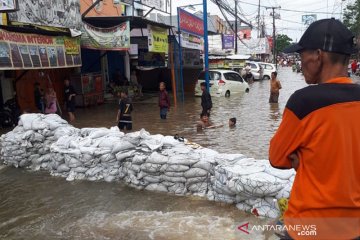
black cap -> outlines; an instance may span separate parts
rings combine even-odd
[[[357,52],[354,35],[345,25],[338,20],[333,18],[329,19],[325,19],[317,21],[311,24],[304,33],[299,42],[285,49],[284,53],[300,52],[301,50],[310,49],[320,49],[327,52],[332,52],[346,55],[350,55]]]

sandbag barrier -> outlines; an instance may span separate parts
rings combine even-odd
[[[252,212],[259,215],[274,218],[279,214],[276,199],[289,196],[295,174],[294,170],[279,170],[272,168],[267,160],[257,160],[248,158],[241,154],[222,154],[207,148],[199,148],[195,145],[177,141],[172,136],[152,135],[143,130],[126,134],[119,131],[117,127],[109,128],[75,128],[57,115],[23,114],[20,119],[18,126],[12,131],[0,137],[0,154],[1,160],[4,164],[16,167],[30,168],[35,171],[42,170],[50,171],[50,175],[64,177],[67,181],[80,180],[87,180],[94,181],[103,180],[109,182],[120,180],[137,189],[166,192],[178,195],[195,195],[205,197],[209,200],[235,204],[239,209]]]

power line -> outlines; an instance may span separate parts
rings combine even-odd
[[[290,9],[282,9],[284,8],[280,9],[280,11],[297,12],[302,13],[306,13],[323,14],[340,14],[340,13],[324,12],[307,11],[298,10]],[[254,6],[259,6],[256,4],[250,3],[242,1],[239,0],[239,2],[249,5]],[[263,8],[271,8],[273,7],[267,6],[260,6]]]

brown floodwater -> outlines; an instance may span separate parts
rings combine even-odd
[[[0,239],[171,239],[277,239],[273,234],[258,232],[247,235],[236,228],[243,223],[258,224],[269,223],[270,219],[260,219],[239,210],[233,205],[210,202],[205,199],[190,196],[182,197],[167,194],[136,190],[121,183],[92,182],[84,181],[67,182],[64,178],[51,177],[48,172],[31,172],[27,170],[0,167]],[[134,131],[144,128],[153,134],[178,134],[202,145],[224,153],[241,153],[257,159],[266,158],[270,139],[280,123],[283,110],[287,100],[294,91],[305,86],[302,75],[291,72],[290,68],[280,69],[279,77],[283,86],[280,95],[279,104],[268,104],[269,81],[256,82],[251,85],[250,93],[228,98],[213,98],[214,106],[211,119],[215,124],[227,124],[229,117],[237,117],[237,128],[230,129],[227,125],[221,128],[199,132],[195,129],[195,122],[199,119],[200,107],[200,98],[186,96],[186,101],[171,109],[167,120],[160,120],[157,99],[149,97],[144,101],[134,103]],[[116,125],[115,121],[117,108],[116,102],[88,109],[78,109],[76,127],[108,127]]]

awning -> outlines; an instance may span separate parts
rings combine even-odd
[[[127,21],[130,21],[130,27],[131,29],[138,28],[144,28],[146,29],[148,24],[150,25],[168,29],[172,28],[170,27],[172,26],[150,20],[145,18],[132,16],[122,16],[120,17],[90,17],[84,18],[84,20],[83,21],[97,27],[106,28],[113,27]]]

